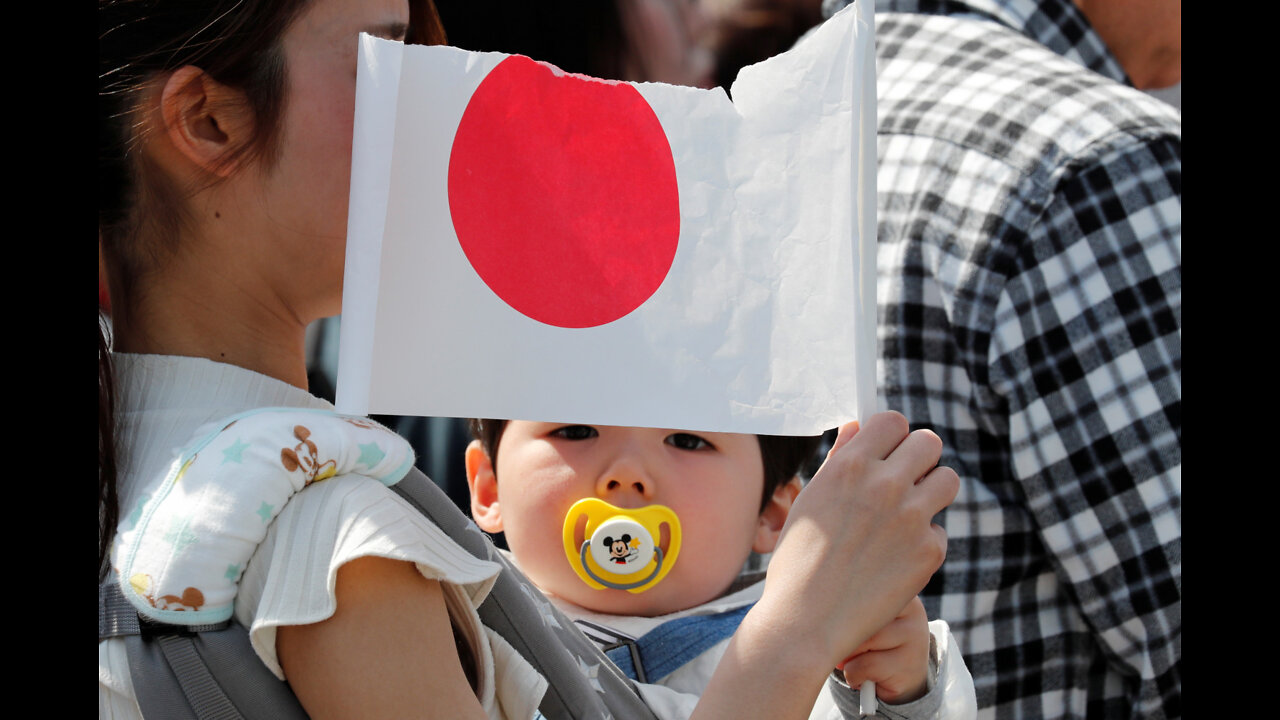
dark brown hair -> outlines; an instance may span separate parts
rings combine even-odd
[[[809,30],[823,21],[819,3],[797,3],[780,0],[733,0],[726,3],[717,4],[713,13],[709,44],[716,59],[715,83],[727,92],[743,67],[765,60],[792,47]]]
[[[108,566],[108,549],[118,522],[118,502],[116,482],[116,456],[114,444],[114,385],[109,358],[109,342],[105,333],[103,318],[100,313],[99,322],[99,469],[100,473],[99,494],[99,513],[100,581],[105,578]]]
[[[287,72],[280,39],[310,0],[99,0],[98,179],[99,242],[115,313],[127,313],[133,304],[139,281],[158,268],[181,233],[185,196],[194,188],[178,188],[147,162],[141,147],[139,108],[143,93],[156,78],[185,66],[196,66],[220,83],[242,91],[257,134],[223,162],[257,156],[271,162],[278,147],[279,123],[285,101]],[[105,571],[107,549],[116,525],[116,476],[111,372],[106,342],[100,326],[100,577]],[[444,43],[444,32],[431,0],[409,0],[410,20],[407,42],[419,44]]]
[[[486,2],[471,0],[435,0],[452,45],[471,51],[492,51],[523,55],[552,64],[567,72],[581,73],[601,78],[623,80],[624,58],[631,50],[624,30],[620,4],[631,0],[591,0],[587,2],[572,0],[493,0]]]
[[[822,436],[792,436],[756,435],[761,450],[764,480],[760,510],[764,510],[777,488],[791,480],[814,455]],[[478,419],[469,419],[469,426],[472,436],[479,441],[489,458],[496,459],[497,450],[508,420]]]

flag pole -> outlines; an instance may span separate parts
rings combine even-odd
[[[855,43],[861,50],[861,56],[856,58],[855,91],[860,97],[855,146],[860,150],[855,156],[855,197],[858,234],[856,239],[855,338],[855,380],[859,419],[864,421],[878,411],[876,372],[878,315],[876,301],[877,255],[876,188],[877,148],[877,107],[874,42]],[[862,716],[868,717],[876,715],[877,703],[874,681],[865,681],[860,686],[859,709]],[[865,32],[874,39],[874,11],[867,9],[867,0],[861,0],[855,3],[857,33]]]

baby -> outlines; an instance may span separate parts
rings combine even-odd
[[[504,532],[513,561],[552,602],[579,625],[639,687],[649,705],[663,717],[687,716],[704,690],[739,623],[764,591],[763,573],[741,574],[749,554],[773,552],[801,487],[797,472],[816,447],[818,439],[520,421],[474,420],[466,460],[473,518],[485,532]],[[918,718],[973,716],[973,685],[944,622],[929,623],[919,598],[912,600],[895,619],[857,649],[828,682],[812,715],[858,717],[857,686],[872,679],[888,716]],[[655,532],[635,531],[633,523],[602,525],[611,515],[632,518]],[[632,575],[618,568],[640,555]]]

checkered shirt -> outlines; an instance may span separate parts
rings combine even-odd
[[[1179,717],[1180,699],[1181,114],[1123,84],[1125,74],[1070,0],[880,1],[876,18],[879,110],[879,281],[883,405],[938,433],[945,443],[943,462],[961,475],[960,496],[939,519],[949,536],[948,559],[923,593],[930,615],[950,622],[975,681],[982,718]]]

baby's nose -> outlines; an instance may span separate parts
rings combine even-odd
[[[638,462],[628,459],[620,459],[608,468],[597,483],[597,495],[620,507],[638,507],[649,502],[652,496],[654,482]]]
[[[606,492],[613,492],[628,487],[637,493],[643,495],[647,494],[647,484],[641,479],[627,481],[616,478],[608,478],[605,484],[605,488]]]

